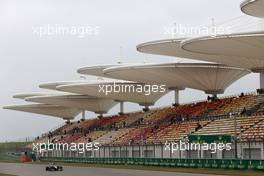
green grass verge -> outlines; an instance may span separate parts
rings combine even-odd
[[[156,171],[175,172],[191,173],[202,174],[224,175],[231,176],[263,176],[264,174],[264,172],[262,171],[248,170],[237,170],[223,169],[219,169],[199,168],[178,168],[160,167],[148,166],[128,165],[110,165],[92,164],[72,163],[57,163],[57,164],[65,166],[69,166],[88,167],[109,168],[120,169],[126,169],[143,170]],[[41,164],[47,164],[47,162],[41,162]]]
[[[29,144],[32,142],[3,142],[5,143],[0,143],[0,150],[7,150],[11,149],[24,148]]]
[[[15,175],[3,174],[0,173],[0,176],[15,176]]]
[[[0,162],[19,162],[19,157],[10,156],[5,154],[1,154],[0,152]]]
[[[18,162],[19,160],[19,156],[15,156],[9,155],[7,154],[11,152],[11,153],[15,151],[16,152],[18,152],[23,149],[29,144],[31,143],[29,142],[6,142],[4,143],[0,143],[0,161],[5,162]]]

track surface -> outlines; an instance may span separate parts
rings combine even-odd
[[[180,173],[168,172],[150,171],[134,170],[122,169],[102,168],[96,168],[82,167],[64,166],[64,171],[62,172],[46,172],[45,169],[45,165],[29,164],[6,163],[0,163],[0,173],[11,174],[17,175],[20,176],[208,176],[210,175],[198,174]]]

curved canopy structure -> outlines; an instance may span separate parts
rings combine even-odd
[[[63,85],[77,84],[86,83],[99,83],[104,82],[102,83],[109,82],[113,82],[113,79],[105,78],[105,79],[89,80],[83,80],[67,81],[60,81],[56,82],[44,83],[40,84],[39,87],[40,88],[46,89],[53,90],[57,91],[57,87]],[[102,72],[101,74],[103,74]]]
[[[217,64],[218,56],[212,56],[199,53],[195,53],[189,52],[183,49],[182,50],[181,43],[186,40],[188,39],[186,38],[176,38],[174,39],[168,39],[153,41],[144,43],[137,45],[137,50],[140,52],[150,54],[160,55],[167,56],[171,56],[175,57],[191,59],[198,60],[202,60],[208,58],[207,60],[208,60],[211,62],[216,62]]]
[[[249,33],[242,33],[226,35],[220,35],[216,37],[203,37],[190,39],[182,42],[182,48],[187,51],[199,54],[205,54],[213,56],[221,56],[225,57],[224,59],[218,58],[217,62],[226,64],[230,64],[239,67],[250,69],[254,71],[260,69],[264,68],[264,30],[263,32]],[[198,59],[203,60],[211,61],[210,59],[207,58],[203,59]],[[229,61],[227,63],[226,61],[228,57]]]
[[[26,112],[38,114],[44,115],[51,116],[64,119],[65,120],[70,120],[74,119],[77,115],[81,113],[81,110],[74,108],[65,107],[61,106],[54,105],[40,104],[31,104],[27,105],[22,105],[6,106],[2,108],[12,110]]]
[[[44,83],[40,84],[39,87],[40,88],[52,90],[56,90],[56,87],[60,85],[72,84],[77,83],[87,82],[87,80],[79,80],[77,81],[60,81],[56,82]]]
[[[175,88],[191,88],[205,91],[208,94],[219,94],[223,93],[226,88],[234,82],[250,72],[247,70],[225,66],[219,64],[197,63],[168,63],[166,64],[153,64],[135,65],[119,67],[114,67],[104,70],[104,73],[114,78],[127,80],[132,81],[137,81],[142,83],[151,84],[162,84],[172,89]]]
[[[42,96],[52,94],[50,93],[20,93],[22,94],[17,94],[12,97],[18,99],[23,99],[23,100],[28,97],[37,96]]]
[[[223,58],[218,57],[217,62],[225,64],[228,64],[239,67],[249,69],[255,72],[264,73],[264,32],[257,32],[255,33],[246,33],[240,34],[222,35],[215,37],[203,37],[187,40],[182,43],[182,48],[187,51],[192,52],[195,54],[204,54],[212,56],[222,56]],[[198,59],[203,60],[210,61],[210,58]],[[264,83],[263,74],[261,74],[261,79]],[[261,88],[264,88],[264,84],[261,84]]]
[[[242,11],[243,12],[248,15],[257,17],[264,18],[264,0],[244,0],[246,1],[242,2],[240,6]]]
[[[207,40],[208,38],[215,39],[219,38],[221,36],[216,36],[218,37],[205,37],[190,39],[181,38],[177,39],[172,39],[162,40],[144,43],[137,46],[137,50],[140,52],[160,55],[177,57],[203,61],[218,63],[222,63],[224,64],[242,68],[253,68],[257,67],[261,64],[263,65],[264,62],[262,60],[258,60],[248,59],[246,62],[240,59],[240,57],[235,56],[231,55],[219,54],[208,54],[204,52],[190,52],[186,46],[185,48],[185,44],[191,42],[198,40],[201,41]],[[232,35],[220,35],[227,39],[227,40],[232,38],[229,37],[234,35]],[[228,48],[230,48],[225,46],[230,44],[225,43],[224,45],[218,47],[220,49],[223,47]],[[241,43],[240,41],[236,41],[237,43]],[[240,49],[237,50],[240,51]],[[245,50],[248,51],[248,49]],[[238,36],[240,35],[239,33]]]
[[[118,103],[110,99],[97,98],[95,97],[84,95],[47,95],[45,96],[35,96],[26,98],[26,101],[49,104],[56,105],[83,110],[87,110],[99,114],[103,114],[108,112],[111,108],[117,104]]]
[[[113,65],[103,65],[89,66],[78,69],[77,72],[81,74],[94,76],[103,77],[107,77],[107,76],[103,74],[103,70],[110,67],[117,66],[119,65],[117,64]]]
[[[230,58],[230,57],[221,56],[215,55],[211,55],[200,53],[195,53],[184,50],[181,45],[183,41],[187,40],[187,38],[177,38],[173,39],[169,39],[153,41],[140,44],[136,47],[139,52],[145,53],[159,55],[176,57],[203,61],[211,62],[216,63],[220,63],[217,61],[221,60],[225,60],[225,61],[229,66],[233,62],[229,62]]]
[[[134,83],[128,82],[124,82],[120,81],[122,82],[116,82],[94,83],[82,83],[78,84],[62,85],[57,87],[57,90],[65,91],[68,92],[81,94],[90,95],[102,98],[106,98],[114,100],[123,102],[126,101],[137,103],[140,105],[145,106],[149,106],[154,105],[155,102],[164,95],[168,92],[168,90],[164,90],[164,92],[158,92],[154,93],[154,92],[149,93],[148,90],[144,92],[144,84]],[[139,90],[141,86],[142,90]]]
[[[203,57],[203,55],[198,56],[192,53],[186,51],[181,48],[181,42],[185,40],[187,38],[178,38],[174,39],[169,39],[153,41],[144,43],[137,45],[137,50],[140,52],[151,54],[163,55],[167,56],[171,56],[183,58],[190,58],[190,59],[198,57]]]

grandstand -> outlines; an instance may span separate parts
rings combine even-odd
[[[78,73],[100,77],[100,79],[93,81],[69,81],[40,84],[40,88],[49,89],[55,92],[49,93],[32,93],[15,95],[14,97],[39,104],[8,106],[4,109],[8,109],[47,115],[64,119],[66,123],[56,129],[36,138],[34,142],[39,143],[47,142],[68,144],[97,143],[101,146],[97,150],[81,152],[77,151],[49,150],[39,153],[43,161],[54,161],[111,164],[129,164],[180,167],[196,167],[242,169],[255,169],[264,170],[264,71],[263,51],[264,35],[262,31],[225,35],[220,35],[216,37],[209,36],[189,39],[184,38],[161,40],[144,43],[137,46],[139,52],[185,58],[212,62],[208,63],[119,64],[84,67],[78,70]],[[223,95],[228,87],[244,76],[253,72],[260,74],[260,88],[256,92],[246,93],[225,97],[219,97],[219,93]],[[142,92],[123,92],[104,94],[98,91],[98,87],[107,84],[112,87],[116,83],[123,85],[130,84],[133,88],[139,85],[166,85],[165,91],[147,95]],[[230,143],[232,149],[214,150],[173,150],[176,144],[179,146],[183,143],[201,144],[205,143],[224,144]],[[179,93],[186,88],[190,88],[202,91],[209,96],[206,100],[181,104]],[[174,91],[175,102],[170,106],[165,107],[151,108],[159,99],[170,91]],[[124,102],[132,102],[145,107],[143,111],[129,112],[124,112]],[[120,103],[120,112],[110,116],[103,116],[113,107]],[[240,7],[249,14],[252,14],[252,6],[246,7],[250,2],[246,1]],[[94,112],[100,118],[85,118],[85,111]],[[82,120],[74,121],[75,117],[82,112]],[[259,11],[255,16],[262,16]]]
[[[206,160],[217,162],[216,167],[228,167],[229,164],[218,163],[218,160],[223,160],[235,159],[236,167],[249,168],[249,164],[241,164],[240,167],[238,162],[259,161],[264,158],[264,150],[263,146],[264,140],[264,116],[263,112],[264,104],[264,96],[256,91],[251,93],[242,93],[237,95],[220,98],[216,97],[201,101],[184,104],[180,104],[173,106],[154,108],[146,112],[140,111],[96,118],[83,119],[78,121],[71,121],[67,120],[65,124],[41,136],[36,138],[35,143],[56,143],[69,144],[74,143],[79,144],[92,142],[101,144],[98,151],[86,151],[83,153],[76,151],[60,151],[54,150],[41,153],[42,160],[52,160],[68,162],[107,163],[126,163],[135,164],[158,165],[182,166],[185,165],[198,167],[197,159],[204,163],[199,167],[206,167]],[[190,136],[194,136],[198,137],[205,136],[209,138],[216,135],[218,141],[227,136],[231,138],[232,148],[229,152],[225,150],[214,153],[210,151],[189,150],[183,151],[179,150],[175,151],[165,149],[166,143],[171,143],[180,144],[180,142],[189,142]],[[44,95],[34,94],[32,99],[55,97],[61,97],[65,100],[65,95]],[[29,112],[40,113],[46,114],[45,109],[41,111],[37,111],[30,109]],[[251,167],[258,168],[262,168],[262,164],[257,162]],[[27,94],[15,96],[24,99],[29,99]],[[53,106],[55,105],[45,105],[40,104],[36,106]],[[176,164],[173,159],[181,159]],[[32,144],[27,147],[33,148]],[[58,113],[53,114],[49,113],[51,115],[57,115]],[[126,161],[121,159],[126,157]],[[210,167],[214,167],[211,162]],[[145,159],[139,161],[139,158]],[[68,97],[74,96],[70,94]],[[83,99],[87,99],[86,95]],[[190,163],[193,159],[194,163]],[[154,160],[147,160],[149,158]]]
[[[262,146],[263,140],[264,115],[260,114],[258,107],[263,104],[264,100],[263,95],[254,93],[242,96],[236,96],[224,98],[213,101],[204,101],[181,105],[174,107],[167,107],[151,110],[147,113],[139,112],[134,112],[130,114],[91,119],[68,124],[58,130],[51,132],[55,134],[51,140],[55,141],[63,136],[63,140],[58,141],[69,143],[74,142],[78,143],[92,141],[102,143],[101,151],[92,153],[90,157],[96,157],[101,156],[104,149],[104,157],[120,157],[121,153],[116,148],[127,146],[127,155],[134,153],[136,157],[139,151],[135,149],[139,147],[148,147],[148,150],[142,149],[142,156],[146,151],[149,157],[153,157],[158,154],[161,155],[159,147],[167,142],[172,142],[187,141],[189,135],[230,135],[234,139],[236,131],[237,137],[237,141],[241,142],[242,151],[236,151],[239,153],[247,150],[248,146],[243,146],[242,142],[253,142],[259,148],[260,152],[258,157],[262,155],[263,150]],[[163,157],[174,157],[163,151]],[[181,157],[191,156],[188,153],[182,153]],[[127,121],[133,120],[133,123],[121,124]],[[220,159],[224,156],[218,154],[216,158]],[[116,119],[123,119],[117,124]],[[72,130],[79,127],[83,130]],[[237,102],[244,102],[242,103],[234,103],[234,99]],[[245,108],[240,108],[245,104]],[[132,152],[131,146],[134,148]],[[217,112],[220,115],[216,116]],[[43,139],[48,138],[44,136]],[[48,156],[52,156],[50,153]],[[236,116],[236,121],[234,120]]]

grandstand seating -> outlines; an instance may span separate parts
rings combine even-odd
[[[175,113],[174,110],[175,112],[175,107],[165,107],[167,108],[153,110],[145,115],[143,119],[143,123],[148,124],[154,124],[163,120],[166,120],[170,115]]]
[[[58,142],[62,143],[68,143],[69,144],[75,142],[84,135],[80,133],[81,134],[74,134],[65,136],[65,137]]]
[[[264,141],[264,118],[262,117],[250,117],[252,118],[259,119],[259,122],[255,123],[252,127],[246,130],[238,136],[238,139],[240,139],[240,141],[252,141],[259,142]]]
[[[61,128],[61,133],[66,133],[64,132],[68,133],[74,129],[75,128],[79,126],[80,124],[79,120],[78,122],[71,122],[70,124],[66,124],[65,127]]]
[[[97,139],[107,133],[107,131],[93,131],[89,133],[84,135],[76,141],[74,142],[79,143],[85,143],[96,140]]]
[[[185,118],[189,118],[204,117],[211,116],[209,115],[212,111],[213,112],[225,104],[229,103],[228,102],[228,99],[218,99],[220,100],[209,102],[206,101],[188,104],[183,105],[172,108],[171,109],[170,113],[168,113],[167,119],[180,118],[178,117]]]
[[[114,130],[110,131],[104,135],[95,140],[94,142],[98,142],[99,143],[102,145],[107,144],[109,144],[114,141],[118,139],[128,133],[132,130],[134,129],[132,128],[124,128],[122,129]]]
[[[129,126],[133,125],[134,124],[141,119],[144,115],[144,113],[142,112],[134,112],[136,113],[131,113],[126,115],[127,117],[123,119],[122,118],[119,122],[118,121],[116,125],[119,127],[123,127],[124,125],[128,127]]]
[[[211,113],[210,115],[216,115],[214,116],[225,115],[231,113],[238,113],[242,112],[244,108],[247,110],[249,110],[253,108],[255,106],[262,101],[263,103],[263,95],[245,95],[247,96],[239,97],[233,97],[225,99],[228,100],[219,108]]]
[[[120,138],[114,142],[114,144],[119,145],[139,144],[143,144],[145,143],[147,138],[154,133],[155,129],[156,128],[152,127],[144,126],[146,127],[141,127],[135,128],[129,133]]]
[[[184,140],[187,136],[189,134],[195,131],[195,130],[198,125],[197,126],[197,121],[188,121],[190,122],[185,122],[175,123],[165,128],[164,126],[162,130],[151,136],[147,139],[147,143],[165,143],[166,141],[171,142],[176,142],[180,140]],[[207,121],[202,121],[198,123],[203,126],[205,125],[209,122]]]
[[[224,98],[214,101],[206,101],[181,105],[174,107],[169,107],[154,109],[147,112],[135,112],[123,115],[117,115],[106,117],[99,119],[89,119],[84,121],[72,122],[71,124],[67,124],[53,131],[52,135],[49,139],[47,135],[36,141],[40,142],[49,140],[69,143],[74,142],[80,143],[81,142],[95,141],[100,143],[103,145],[120,145],[137,144],[154,143],[158,144],[167,141],[173,141],[184,140],[188,134],[210,135],[214,134],[217,135],[221,134],[234,135],[234,114],[229,118],[230,112],[237,115],[242,115],[237,117],[237,131],[239,139],[244,141],[250,139],[259,141],[263,140],[264,128],[264,117],[255,115],[264,112],[264,95],[260,95],[252,94],[253,95],[236,96]],[[197,130],[198,122],[202,126]],[[246,110],[246,114],[242,113]]]
[[[230,117],[232,118],[224,118],[213,120],[206,126],[204,127],[200,130],[196,132],[195,133],[195,134],[212,135],[220,135],[224,134],[229,135],[234,135],[235,133],[235,122],[234,117]],[[258,123],[264,119],[263,117],[249,117],[245,116],[247,117],[239,117],[236,119],[237,123],[237,127],[236,131],[238,135],[239,134],[257,123]]]

